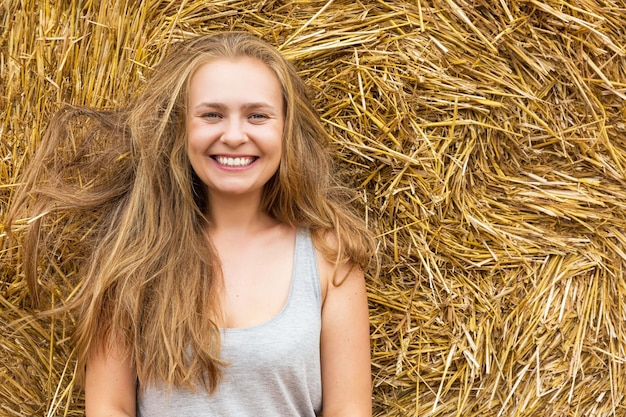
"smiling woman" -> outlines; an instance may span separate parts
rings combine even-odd
[[[250,204],[259,205],[264,184],[277,173],[281,159],[284,122],[284,110],[281,86],[276,74],[262,62],[256,59],[255,58],[217,59],[199,67],[190,79],[189,108],[186,123],[189,159],[194,171],[208,188],[210,199],[216,198],[216,194],[246,194],[251,200]]]
[[[180,44],[162,61],[132,105],[118,113],[67,107],[51,124],[40,152],[27,171],[8,218],[9,225],[26,211],[36,217],[53,210],[97,210],[102,214],[96,246],[89,249],[82,271],[84,284],[67,307],[78,312],[76,343],[85,374],[86,413],[90,417],[105,415],[128,416],[315,416],[371,416],[371,387],[368,312],[363,273],[374,253],[371,235],[349,206],[350,193],[335,182],[320,120],[306,97],[306,87],[292,66],[273,47],[246,33],[226,33],[195,38]],[[98,181],[99,197],[89,201],[67,178],[67,168]],[[73,161],[57,161],[56,149],[66,149],[78,134],[83,138]],[[26,257],[36,259],[39,221],[32,224],[25,247]],[[89,131],[72,131],[72,120],[87,118]],[[93,154],[94,144],[100,144],[103,156],[86,163],[84,156]],[[27,278],[36,293],[37,278],[31,269]]]

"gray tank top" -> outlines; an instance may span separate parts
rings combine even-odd
[[[223,378],[212,396],[201,388],[194,392],[184,389],[172,389],[170,394],[164,385],[150,385],[139,391],[137,399],[137,415],[141,417],[214,417],[253,417],[276,416],[311,417],[321,414],[322,399],[320,357],[321,305],[321,290],[314,248],[308,231],[299,229],[297,233],[291,286],[288,299],[283,309],[276,317],[262,324],[246,328],[232,328],[222,329],[221,357],[230,365],[224,368]]]

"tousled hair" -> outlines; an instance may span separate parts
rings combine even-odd
[[[218,384],[223,364],[219,359],[220,333],[214,318],[220,316],[219,296],[221,289],[217,254],[206,234],[208,197],[206,188],[194,173],[187,156],[185,126],[190,78],[200,66],[215,59],[255,58],[266,64],[277,75],[282,88],[285,116],[281,161],[277,171],[264,187],[261,210],[289,226],[310,228],[316,248],[335,265],[346,263],[364,269],[368,267],[374,251],[371,235],[350,206],[351,193],[336,182],[321,120],[307,98],[306,86],[293,66],[275,49],[252,35],[237,31],[196,37],[180,43],[161,61],[136,99],[123,110],[107,111],[67,106],[54,116],[44,135],[41,146],[25,172],[7,217],[7,230],[21,216],[34,217],[24,238],[24,271],[33,300],[38,303],[37,268],[38,252],[55,243],[42,238],[41,227],[45,218],[60,213],[81,213],[92,220],[85,224],[87,237],[81,247],[85,254],[80,266],[82,284],[66,306],[50,311],[75,310],[78,318],[75,334],[80,365],[84,365],[92,352],[115,345],[121,348],[135,366],[140,386],[161,380],[171,386],[195,387],[199,384],[211,392]]]

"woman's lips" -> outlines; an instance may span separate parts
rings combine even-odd
[[[228,156],[216,155],[211,157],[220,165],[227,167],[235,168],[239,168],[246,167],[252,164],[257,158],[253,156]]]

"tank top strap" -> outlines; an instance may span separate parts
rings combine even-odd
[[[294,262],[292,280],[292,291],[290,303],[297,305],[304,299],[310,299],[312,295],[316,301],[321,307],[321,287],[316,252],[311,236],[310,230],[305,228],[299,228],[296,234]]]

